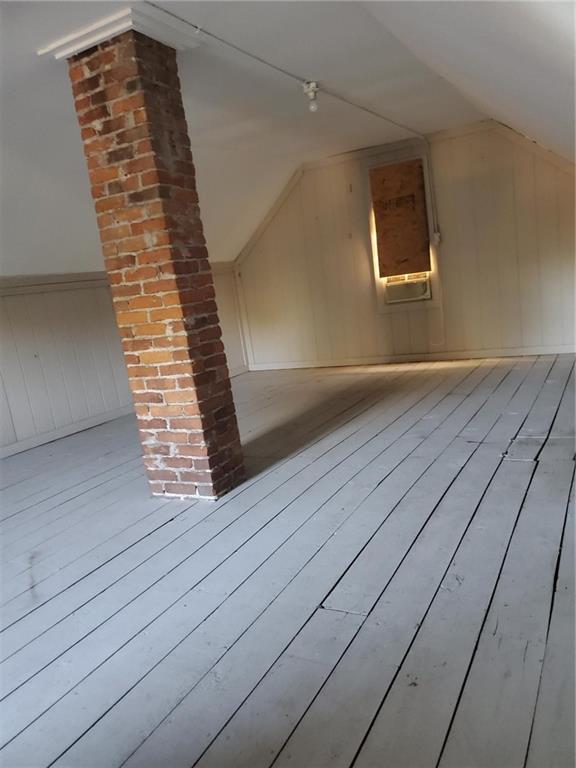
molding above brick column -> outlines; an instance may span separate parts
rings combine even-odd
[[[39,56],[51,55],[58,60],[81,53],[115,36],[131,30],[139,32],[150,38],[179,50],[194,48],[201,44],[200,31],[184,24],[169,13],[146,2],[140,2],[103,17],[93,23],[77,29],[45,45],[36,51]]]

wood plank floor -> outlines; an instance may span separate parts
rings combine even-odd
[[[574,765],[574,358],[559,356],[251,373],[235,378],[233,384],[250,479],[218,502],[167,500],[148,496],[133,419],[124,418],[4,460],[1,493],[2,574],[1,681],[2,766],[173,768],[368,768],[567,768]]]

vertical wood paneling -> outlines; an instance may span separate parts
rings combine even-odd
[[[217,301],[219,318],[230,372],[234,374],[245,370],[246,366],[239,319],[239,310],[234,271],[231,269],[225,272],[214,272],[214,283]]]
[[[542,299],[536,209],[535,160],[533,155],[518,146],[513,146],[515,202],[515,215],[519,261],[520,313],[523,345],[528,346],[537,346],[542,344]]]
[[[245,296],[251,343],[256,359],[268,359],[277,362],[290,362],[302,359],[313,360],[318,356],[313,331],[312,299],[309,289],[301,216],[300,188],[296,187],[288,197],[273,222],[273,229],[266,231],[250,259],[241,266],[241,282]],[[268,258],[272,250],[275,258]]]
[[[89,347],[99,395],[104,412],[118,407],[119,401],[115,386],[113,373],[107,349],[106,330],[99,313],[96,299],[95,290],[85,290],[83,297],[77,296],[76,305],[80,303],[83,309],[86,332],[84,338],[85,345]],[[98,333],[94,333],[94,329],[98,329]]]
[[[474,199],[474,188],[470,182],[472,171],[472,156],[471,137],[465,136],[450,142],[442,142],[452,144],[452,169],[455,181],[452,191],[452,200],[457,209],[457,219],[455,223],[458,233],[458,245],[454,255],[454,260],[458,265],[456,270],[457,280],[451,292],[451,300],[447,302],[446,311],[450,309],[454,312],[454,325],[462,325],[462,336],[459,341],[461,349],[482,349],[481,326],[479,320],[481,316],[481,298],[478,289],[481,271],[478,253]],[[451,228],[443,223],[442,229],[449,232]],[[446,275],[448,271],[445,264],[441,277]]]
[[[22,440],[36,433],[28,392],[24,378],[24,371],[20,360],[13,327],[9,317],[5,300],[1,300],[0,305],[0,327],[2,334],[2,375],[16,437],[17,440]]]
[[[83,310],[86,299],[83,292],[79,293],[71,291],[63,296],[63,301],[71,318],[75,318],[75,326],[73,330],[73,342],[79,362],[83,388],[86,394],[89,416],[105,412],[106,406],[100,384],[98,369],[98,355],[94,353],[94,337],[96,336],[94,324]]]
[[[119,333],[116,325],[111,295],[108,290],[96,291],[96,299],[99,322],[106,344],[106,349],[114,381],[116,393],[120,403],[130,402],[131,394],[125,370],[122,348],[119,342]]]
[[[7,397],[4,383],[2,375],[0,375],[0,446],[9,445],[16,442],[16,432],[14,427],[14,423]]]
[[[256,367],[369,361],[395,355],[512,353],[568,350],[574,343],[574,203],[573,176],[567,166],[502,128],[481,126],[477,130],[433,141],[431,157],[442,241],[437,255],[442,300],[432,305],[417,303],[398,306],[382,314],[378,312],[370,246],[367,239],[369,203],[366,165],[360,155],[307,169],[242,259],[243,289],[254,363]]]
[[[84,289],[23,293],[1,297],[0,301],[3,337],[2,371],[5,420],[13,425],[7,436],[3,434],[2,445],[8,446],[30,440],[36,436],[51,435],[76,424],[83,425],[90,416],[105,421],[108,413],[115,414],[132,404],[107,287]]]
[[[443,306],[446,332],[445,337],[447,348],[457,350],[465,348],[465,336],[468,325],[464,323],[463,309],[465,305],[463,297],[467,287],[466,281],[463,277],[463,252],[471,247],[471,243],[466,239],[466,224],[471,224],[466,219],[466,204],[463,198],[463,190],[469,169],[462,167],[461,154],[457,154],[458,146],[457,142],[442,142],[433,148],[434,176],[440,222],[443,240],[441,252],[440,275],[443,293],[452,299]],[[472,261],[472,254],[468,251],[466,261]]]
[[[65,372],[66,384],[66,389],[71,411],[72,422],[78,422],[88,417],[90,413],[88,405],[87,394],[85,390],[74,338],[74,323],[69,311],[69,303],[63,301],[63,292],[51,292],[44,295],[44,303],[46,310],[46,319],[57,342],[57,355],[54,359],[59,361],[61,369]]]
[[[390,316],[392,328],[393,350],[394,354],[407,354],[411,352],[409,317],[409,312],[405,311],[396,313]]]
[[[428,319],[426,313],[422,312],[409,312],[407,318],[409,326],[410,340],[410,345],[411,353],[415,354],[419,354],[427,352],[429,348],[427,328],[428,324]]]
[[[19,366],[21,370],[21,379],[24,391],[14,391],[15,395],[19,401],[25,397],[25,402],[17,405],[19,411],[25,409],[27,403],[31,413],[34,434],[50,431],[56,427],[53,415],[46,381],[40,357],[39,349],[32,324],[29,315],[26,301],[19,296],[11,296],[4,299],[9,331],[12,335],[16,354],[13,364]],[[27,430],[21,436],[26,436],[31,433]],[[21,433],[17,430],[19,438]]]
[[[575,221],[575,190],[574,179],[568,174],[560,170],[556,170],[556,182],[558,214],[559,248],[559,257],[562,273],[562,293],[560,302],[563,315],[563,330],[565,343],[575,345],[575,319],[576,315],[575,298],[575,252],[574,243]],[[566,269],[566,265],[571,265],[571,269]]]
[[[300,181],[301,195],[301,218],[302,230],[309,282],[315,288],[311,308],[313,319],[313,330],[317,351],[318,359],[332,360],[334,356],[332,346],[332,331],[329,325],[322,322],[322,318],[329,315],[329,293],[325,272],[324,255],[329,249],[323,239],[322,219],[318,207],[318,199],[323,199],[318,192],[318,187],[322,178],[321,174],[304,173]]]
[[[520,318],[520,300],[518,263],[519,259],[516,230],[515,213],[515,197],[513,163],[513,146],[501,134],[495,133],[490,135],[492,143],[491,152],[492,178],[491,197],[493,207],[495,244],[494,245],[498,268],[497,272],[499,293],[500,325],[500,335],[501,345],[504,349],[522,346],[522,338]]]
[[[538,158],[535,163],[535,179],[538,192],[537,198],[536,215],[539,249],[541,291],[542,295],[542,336],[544,344],[553,344],[555,339],[563,338],[562,277],[562,255],[560,249],[558,210],[558,200],[556,186],[556,169]]]
[[[320,251],[308,251],[308,263],[311,267],[317,261],[321,263],[320,278],[323,282],[318,284],[316,271],[309,272],[309,279],[314,287],[314,296],[313,303],[317,304],[315,297],[317,293],[322,296],[322,303],[318,305],[318,311],[314,317],[317,328],[315,335],[327,340],[318,351],[318,357],[322,360],[322,354],[326,355],[324,359],[331,361],[341,359],[343,340],[341,334],[346,299],[341,294],[338,282],[341,276],[337,274],[339,267],[337,260],[336,233],[334,217],[333,185],[335,181],[331,167],[326,167],[313,174],[304,174],[304,178],[311,175],[315,178],[315,198],[312,209],[317,222]],[[311,210],[303,206],[303,214],[306,219]],[[340,307],[334,306],[340,296],[342,303]],[[326,318],[331,318],[332,322],[326,323]],[[317,290],[322,284],[322,292]]]
[[[52,328],[47,320],[44,303],[45,294],[32,294],[19,297],[12,297],[19,303],[25,305],[28,315],[29,326],[36,342],[36,351],[42,370],[42,376],[53,417],[53,429],[73,421],[66,384],[66,375],[60,363],[58,352],[59,343]]]
[[[479,287],[481,303],[481,313],[480,317],[482,348],[502,348],[499,267],[496,233],[495,229],[497,214],[495,203],[492,197],[493,191],[492,177],[493,173],[492,155],[494,150],[494,143],[492,134],[488,132],[481,132],[472,144],[472,169],[471,180],[473,192],[472,204],[475,212],[475,234],[477,245],[479,272]]]

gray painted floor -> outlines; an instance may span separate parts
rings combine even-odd
[[[216,503],[149,498],[133,419],[124,418],[6,459],[3,463],[2,518],[2,756],[4,766],[268,768],[380,767],[431,768],[557,768],[574,765],[574,565],[573,561],[574,385],[573,357],[540,357],[242,374],[233,381],[250,480]]]

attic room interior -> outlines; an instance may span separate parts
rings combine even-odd
[[[10,768],[563,768],[574,767],[574,472],[575,444],[574,82],[575,8],[570,2],[271,2],[87,2],[0,2],[0,328],[2,602],[0,641],[0,765]]]

